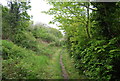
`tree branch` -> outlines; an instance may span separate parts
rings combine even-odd
[[[98,11],[97,10],[89,7],[83,4],[79,4],[81,3],[78,4],[89,9],[94,11]]]

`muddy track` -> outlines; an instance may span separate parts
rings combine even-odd
[[[65,78],[63,79],[68,79],[68,75],[66,71],[65,67],[62,60],[62,52],[60,55],[60,63],[62,71],[62,76]]]

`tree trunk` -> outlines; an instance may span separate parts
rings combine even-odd
[[[89,19],[90,21],[89,12],[89,1],[87,4],[88,8],[87,6],[87,19],[86,24],[87,22],[86,27],[86,31],[88,38],[90,38],[89,27],[89,22],[90,24]]]

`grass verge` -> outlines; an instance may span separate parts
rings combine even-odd
[[[61,68],[59,62],[60,54],[60,50],[62,49],[57,48],[53,48],[56,49],[56,54],[55,52],[50,60],[48,65],[46,69],[46,74],[45,79],[63,79],[62,74]]]
[[[77,70],[74,66],[74,60],[71,58],[70,57],[66,50],[64,48],[64,51],[62,51],[63,62],[66,70],[68,74],[69,77],[67,78],[72,79],[85,79],[84,75],[80,74],[79,73],[78,68]]]

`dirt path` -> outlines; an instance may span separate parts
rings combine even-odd
[[[62,77],[63,75],[64,79],[68,79],[68,75],[66,71],[65,67],[62,60],[62,54],[60,54],[60,63],[62,71]]]
[[[48,67],[47,65],[45,72],[46,70],[44,77],[45,75],[44,79],[63,79],[62,72],[60,64],[59,60],[60,62],[59,57],[60,59],[60,53],[61,49],[59,48],[53,48],[57,51],[53,54],[52,55],[52,56],[49,61],[48,63]]]

